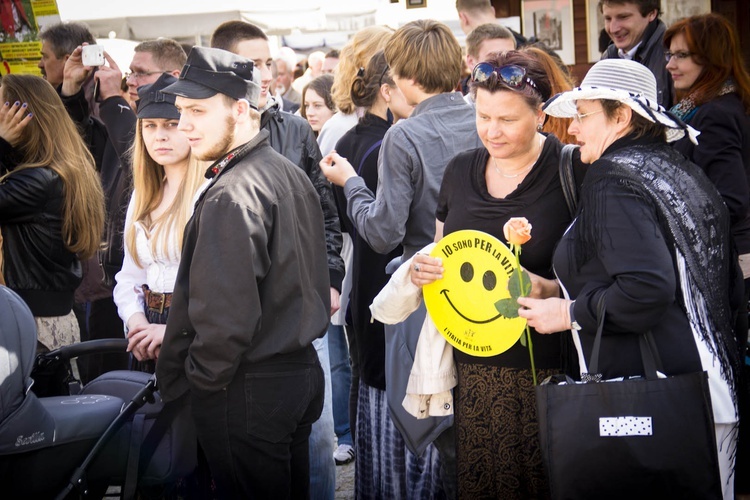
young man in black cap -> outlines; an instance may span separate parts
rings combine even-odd
[[[198,436],[221,498],[307,498],[309,492],[308,441],[311,425],[319,417],[323,404],[323,374],[311,341],[327,331],[330,302],[323,217],[318,195],[304,172],[269,147],[267,130],[260,131],[258,74],[251,61],[222,50],[197,47],[192,50],[178,81],[163,91],[174,94],[181,116],[179,127],[188,137],[197,158],[214,162],[205,174],[213,180],[196,204],[194,215],[186,227],[182,255],[164,339],[156,368],[160,389],[165,402],[189,396]]]
[[[325,219],[329,274],[331,282],[330,292],[333,315],[340,307],[339,297],[345,269],[341,256],[342,242],[338,214],[333,198],[330,184],[322,174],[318,165],[322,158],[316,139],[308,122],[301,117],[283,111],[268,90],[272,76],[271,69],[272,58],[268,38],[261,28],[248,22],[235,20],[225,22],[217,27],[211,37],[211,47],[229,51],[253,61],[261,76],[259,80],[261,90],[258,102],[258,109],[261,113],[261,128],[269,132],[270,146],[305,171],[318,192]],[[332,498],[335,493],[336,472],[334,458],[334,423],[331,397],[327,396],[322,416],[313,426],[310,447],[311,498]],[[332,387],[328,338],[317,340],[314,344],[322,364],[328,389]],[[348,354],[342,361],[348,364]]]

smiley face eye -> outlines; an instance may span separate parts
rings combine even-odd
[[[472,265],[468,262],[464,262],[461,266],[460,270],[460,274],[463,281],[468,283],[473,279],[474,275],[474,270]]]
[[[492,291],[496,287],[497,281],[496,275],[493,271],[489,270],[484,273],[483,278],[483,285],[487,291]]]

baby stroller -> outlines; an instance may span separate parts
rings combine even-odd
[[[134,498],[137,492],[167,485],[191,472],[196,464],[197,442],[188,409],[181,405],[164,405],[157,392],[155,377],[142,372],[119,371],[108,372],[92,381],[79,392],[70,367],[70,360],[82,354],[125,348],[125,340],[85,342],[36,356],[36,328],[32,314],[24,302],[8,288],[0,286],[0,479],[2,498],[101,498],[110,486],[120,486],[120,498]],[[73,393],[40,397],[32,391],[34,366],[42,372],[63,374],[64,380],[47,384],[47,394],[52,388],[72,388]]]

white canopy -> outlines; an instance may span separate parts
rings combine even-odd
[[[177,39],[195,39],[199,36],[210,36],[217,25],[229,20],[243,20],[257,25],[270,35],[332,31],[355,31],[374,23],[379,0],[274,0],[262,2],[255,0],[132,0],[128,2],[103,2],[99,0],[57,0],[61,19],[81,21],[87,23],[96,37],[107,37],[113,30],[117,37],[135,40],[144,40],[165,37]]]

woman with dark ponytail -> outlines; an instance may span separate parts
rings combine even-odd
[[[400,246],[386,255],[375,253],[357,233],[347,214],[347,202],[341,187],[333,187],[343,230],[349,233],[353,241],[352,288],[349,302],[347,335],[352,363],[352,384],[349,410],[357,459],[355,474],[356,498],[405,498],[409,491],[429,491],[433,486],[430,479],[431,464],[437,464],[437,453],[430,447],[421,458],[409,453],[400,434],[390,419],[385,394],[385,346],[383,324],[377,321],[370,322],[369,304],[389,279],[384,270],[390,260],[402,254]],[[378,160],[381,142],[386,132],[395,121],[410,116],[413,107],[409,106],[390,75],[383,51],[379,51],[369,61],[366,68],[361,68],[351,85],[351,100],[356,107],[366,110],[357,125],[344,134],[331,154],[346,158],[372,191],[376,191],[378,180]],[[407,481],[407,470],[423,470],[420,478],[411,473]]]

